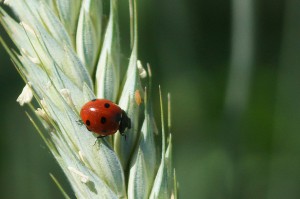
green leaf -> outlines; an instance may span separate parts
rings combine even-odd
[[[110,15],[105,34],[102,48],[101,52],[97,66],[96,77],[96,94],[98,98],[104,98],[116,102],[120,81],[120,45],[119,36],[118,19],[117,0],[110,0]]]
[[[87,71],[78,58],[72,49],[67,45],[63,44],[63,46],[55,41],[46,31],[40,24],[35,24],[36,32],[32,32],[33,29],[30,30],[26,25],[27,30],[23,28],[18,24],[13,21],[13,20],[3,12],[4,16],[1,20],[5,27],[10,30],[10,35],[19,48],[24,50],[22,51],[33,60],[37,60],[37,62],[41,62],[42,66],[46,68],[49,74],[53,73],[56,66],[59,66],[62,70],[78,87],[82,87],[84,81],[86,83],[92,88],[92,84],[91,79]],[[22,44],[22,46],[18,45]]]
[[[154,140],[154,136],[156,128],[156,124],[152,122],[152,118],[151,109],[149,98],[147,96],[147,91],[146,89],[144,98],[145,104],[145,119],[142,126],[141,133],[139,140],[138,146],[135,152],[131,161],[129,180],[128,190],[128,194],[130,198],[148,198],[150,193],[155,176],[156,166],[156,148]]]
[[[82,4],[77,30],[76,39],[76,47],[77,53],[80,59],[88,70],[92,76],[96,66],[96,62],[99,54],[101,42],[102,20],[102,1],[98,0],[85,0]]]
[[[58,42],[65,42],[71,45],[71,41],[64,27],[57,16],[54,7],[53,9],[54,4],[52,3],[35,0],[26,1],[22,0],[15,1],[11,0],[7,1],[5,1],[5,4],[9,5],[17,16],[21,19],[21,22],[26,24],[33,28],[34,29],[37,24],[44,27]]]
[[[58,181],[53,174],[50,173],[50,176],[54,182],[60,190],[62,193],[65,199],[71,199],[62,187],[60,183]]]
[[[68,34],[62,24],[59,20],[58,18],[53,12],[45,3],[41,2],[40,1],[40,5],[37,11],[36,9],[35,12],[39,13],[39,14],[44,25],[46,30],[52,35],[57,42],[65,43],[70,46],[72,45],[70,38]]]
[[[84,83],[83,88],[83,92],[84,102],[87,102],[93,99],[96,99],[96,97],[94,93],[89,87],[86,83]]]
[[[56,3],[55,1],[57,8],[59,17],[64,26],[69,34],[70,37],[72,41],[75,45],[75,40],[76,40],[75,36],[76,32],[77,24],[79,16],[80,8],[81,4],[81,0],[56,0]]]
[[[165,155],[165,161],[166,167],[168,178],[168,189],[170,193],[173,191],[173,167],[172,150],[172,134],[169,135],[169,140],[167,149]]]
[[[102,141],[97,142],[96,147],[95,149],[94,147],[95,154],[98,154],[93,158],[97,158],[94,160],[100,164],[98,165],[99,171],[99,176],[106,180],[107,183],[116,194],[117,192],[118,198],[126,198],[126,192],[125,185],[124,172],[121,164],[118,157],[117,156],[109,144],[109,143],[104,140]]]
[[[44,66],[49,68],[49,70],[53,70],[53,61],[55,61],[55,64],[61,68],[61,69],[70,79],[72,81],[79,87],[83,87],[82,86],[84,82],[87,83],[92,89],[92,82],[90,77],[85,67],[84,68],[81,62],[71,47],[65,44],[60,44],[55,41],[41,26],[37,26],[36,28],[38,33],[37,35],[39,39],[44,47],[44,51],[49,54],[44,56],[46,57],[42,57],[40,58],[43,59]],[[44,63],[44,58],[47,60],[47,58],[50,59],[49,62],[45,61]]]
[[[151,193],[149,198],[152,199],[161,199],[170,198],[170,196],[168,188],[168,177],[166,168],[163,161],[162,161],[160,165],[155,179]]]
[[[39,6],[39,2],[36,0],[27,1],[23,0],[17,0],[19,1],[11,0],[6,0],[4,3],[10,7],[15,15],[19,18],[21,22],[25,22],[27,24],[34,25],[32,24],[37,22],[36,21],[40,20],[39,14],[38,12],[34,12],[31,10],[37,10],[37,9]]]
[[[124,81],[120,99],[118,104],[127,114],[130,119],[131,117],[131,128],[126,133],[128,136],[125,142],[120,134],[115,135],[114,146],[115,146],[115,150],[119,157],[123,166],[123,168],[127,169],[129,163],[130,155],[131,155],[138,137],[140,133],[139,130],[141,126],[139,123],[143,121],[144,117],[143,111],[140,111],[141,107],[135,100],[135,96],[136,90],[142,96],[144,95],[137,67],[137,19],[136,6],[134,7],[135,13],[135,19],[134,23],[135,33],[133,48],[131,54],[127,71]]]
[[[130,172],[128,187],[128,197],[132,199],[139,199],[148,198],[149,191],[148,189],[150,185],[148,179],[147,170],[145,160],[143,153],[141,149],[137,149],[137,152],[135,157],[133,158],[131,167]]]
[[[25,25],[25,27],[19,24],[6,14],[4,10],[0,7],[1,18],[0,19],[2,24],[14,43],[18,48],[24,52],[26,52],[29,56],[34,58],[38,58],[35,51],[32,46],[34,46],[37,51],[39,52],[43,52],[43,50],[36,37],[34,31],[30,27]]]
[[[161,90],[159,86],[160,102],[161,113],[162,137],[162,149],[161,160],[157,174],[155,178],[152,190],[150,196],[151,199],[161,198],[162,199],[166,198],[170,198],[171,194],[171,190],[169,189],[168,168],[168,167],[165,154],[166,153],[165,142],[165,126],[164,121],[163,104]],[[170,144],[169,146],[169,148],[171,152]]]

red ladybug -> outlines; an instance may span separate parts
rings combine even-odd
[[[106,99],[93,99],[85,104],[81,109],[80,114],[82,121],[85,125],[89,131],[91,131],[100,135],[99,138],[114,134],[119,130],[120,133],[123,137],[126,129],[131,129],[131,119],[127,116],[126,112],[113,102]]]

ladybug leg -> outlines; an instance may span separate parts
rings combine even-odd
[[[82,120],[81,119],[76,121],[78,125],[83,125],[84,124]]]
[[[101,139],[107,136],[108,135],[104,136],[100,135],[101,136],[97,136],[93,145],[93,147],[96,143],[98,139]]]
[[[107,136],[108,135],[103,136],[101,135],[97,137],[97,139],[101,138],[101,139]]]

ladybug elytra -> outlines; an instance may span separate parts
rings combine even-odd
[[[124,137],[126,129],[131,129],[131,119],[127,115],[125,111],[121,109],[118,105],[109,100],[105,99],[94,99],[84,104],[80,112],[80,114],[82,121],[85,125],[88,130],[100,135],[99,138],[105,137],[111,135],[115,133],[119,130],[120,134]]]

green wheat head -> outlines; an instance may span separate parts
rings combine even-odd
[[[137,10],[135,1],[129,2],[131,33],[131,54],[127,65],[121,64],[120,40],[118,24],[118,0],[107,1],[110,7],[109,13],[104,13],[102,0],[5,0],[0,6],[0,22],[14,43],[14,48],[9,47],[0,35],[0,41],[5,48],[26,84],[21,94],[17,100],[21,105],[28,104],[37,117],[28,115],[64,172],[70,183],[77,198],[164,198],[177,198],[177,183],[174,169],[172,163],[172,139],[170,131],[166,140],[161,91],[159,90],[161,112],[161,128],[157,128],[153,113],[151,99],[151,72],[149,64],[144,68],[138,59],[137,38]],[[88,131],[85,126],[78,123],[80,119],[79,114],[82,105],[93,98],[105,98],[113,101],[126,111],[132,122],[132,128],[126,132],[127,136],[126,140],[118,133],[104,139],[96,139],[96,135]],[[62,191],[65,197],[70,198],[59,184],[53,175],[50,175]],[[170,99],[168,94],[168,126],[170,128]],[[13,11],[14,17],[8,15],[6,7]],[[31,103],[33,96],[36,101],[37,107]],[[41,131],[40,125],[44,127]]]

